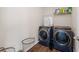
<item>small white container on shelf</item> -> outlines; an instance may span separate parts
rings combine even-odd
[[[51,16],[44,16],[43,23],[44,26],[53,26],[53,17]]]

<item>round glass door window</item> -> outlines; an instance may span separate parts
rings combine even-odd
[[[55,39],[57,43],[58,42],[60,45],[64,45],[69,44],[70,40],[69,36],[66,32],[62,31],[58,31],[55,35]]]
[[[46,31],[43,30],[39,32],[39,36],[42,37],[40,38],[44,40],[47,39],[47,35],[48,36]]]

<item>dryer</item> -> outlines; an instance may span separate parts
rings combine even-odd
[[[53,42],[52,40],[53,44],[53,48],[54,48],[63,52],[72,52],[73,50],[73,40],[74,34],[72,30],[70,29],[65,28],[67,29],[61,29],[63,28],[59,29],[61,28],[55,28],[53,32]]]

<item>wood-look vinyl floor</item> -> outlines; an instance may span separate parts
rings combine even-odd
[[[28,52],[61,52],[55,49],[50,50],[49,48],[38,43],[39,44],[37,44],[27,51]]]

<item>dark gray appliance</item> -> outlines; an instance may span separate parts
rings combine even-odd
[[[53,34],[51,28],[51,27],[44,26],[40,26],[39,29],[39,34],[38,32],[39,39],[39,43],[45,46],[49,46],[50,39],[53,39],[50,37],[54,36],[51,34]]]
[[[67,27],[69,28],[65,27],[60,27],[62,28],[54,28],[53,33],[53,39],[52,44],[53,42],[53,48],[54,48],[63,52],[72,52],[73,50],[73,40],[74,34],[72,30],[70,29],[72,28]]]

